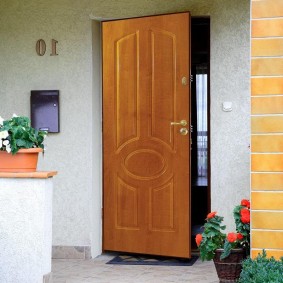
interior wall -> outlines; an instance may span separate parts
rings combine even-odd
[[[151,1],[129,0],[111,1],[85,0],[79,1],[71,0],[31,0],[27,1],[3,0],[0,4],[0,115],[6,119],[14,113],[29,116],[29,100],[30,90],[49,89],[60,89],[60,120],[61,132],[57,134],[50,134],[46,141],[47,149],[45,156],[40,161],[40,170],[58,170],[59,174],[54,179],[53,222],[53,245],[74,246],[92,246],[93,257],[101,252],[101,116],[100,77],[97,71],[100,67],[98,50],[99,40],[98,26],[92,23],[94,19],[109,18],[123,18],[191,10],[193,16],[211,16],[211,171],[212,208],[225,217],[229,229],[233,227],[232,208],[241,198],[249,196],[249,96],[249,0],[179,0],[169,1],[157,0]],[[43,38],[47,44],[47,53],[43,56],[38,56],[35,51],[36,40]],[[48,56],[51,52],[50,39],[58,40],[57,49],[59,56]],[[232,112],[222,112],[223,101],[230,101],[234,104]]]

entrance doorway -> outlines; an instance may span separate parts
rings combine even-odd
[[[167,229],[170,225],[170,212],[166,221],[163,216],[150,214],[153,212],[170,210],[174,205],[172,198],[173,191],[165,187],[159,186],[152,190],[148,178],[144,176],[137,176],[144,173],[139,170],[147,164],[152,164],[148,160],[152,158],[149,153],[153,153],[157,156],[164,156],[166,149],[160,152],[160,144],[153,145],[145,144],[153,147],[152,151],[149,147],[146,153],[144,145],[135,142],[142,136],[137,135],[129,139],[134,141],[134,148],[127,151],[127,156],[118,157],[117,166],[125,171],[125,160],[132,156],[131,150],[140,151],[145,159],[141,164],[134,162],[131,166],[136,166],[134,174],[126,168],[128,176],[126,178],[135,179],[136,187],[128,184],[122,180],[120,168],[112,177],[108,178],[114,172],[108,164],[114,164],[114,157],[120,154],[124,149],[119,149],[119,145],[128,145],[128,141],[121,135],[133,130],[140,134],[141,124],[145,134],[152,133],[152,119],[152,114],[143,116],[143,120],[136,118],[135,123],[129,119],[128,114],[140,115],[140,107],[137,103],[141,96],[130,97],[124,101],[113,94],[122,84],[115,85],[108,95],[104,93],[104,103],[103,108],[104,116],[104,139],[108,134],[110,128],[111,135],[115,137],[114,144],[119,138],[118,154],[108,154],[109,146],[104,140],[104,184],[108,184],[108,189],[104,190],[104,215],[103,250],[109,250],[155,254],[185,257],[189,257],[190,250],[196,248],[194,239],[196,234],[200,232],[205,218],[210,209],[210,185],[209,119],[209,72],[210,50],[210,18],[193,18],[191,22],[191,56],[192,60],[191,71],[193,79],[191,85],[191,100],[184,104],[191,107],[191,116],[188,109],[184,110],[191,119],[192,131],[191,135],[191,168],[189,173],[184,171],[185,175],[191,182],[191,188],[185,193],[191,200],[191,208],[190,202],[186,204],[183,214],[187,216],[185,220],[185,232],[181,238],[189,243],[187,250],[179,256],[174,252],[161,251],[160,247],[156,250],[152,247],[159,242],[158,234],[161,239],[164,232],[172,235],[172,229]],[[109,74],[115,84],[117,81],[117,66],[122,63],[123,57],[119,57],[119,49],[115,48],[112,59],[112,75],[104,65],[104,92],[109,86]],[[130,87],[136,88],[139,84],[132,83],[139,72],[135,73],[138,65],[135,60],[133,72],[126,71],[126,88],[125,92],[129,92]],[[142,237],[146,239],[145,243],[141,244],[141,237],[133,236],[139,234],[138,219],[143,214],[143,230],[146,225],[146,218],[155,216],[149,227],[143,231],[147,231]],[[176,139],[176,130],[174,125],[169,124],[175,119],[176,115],[172,111],[173,117],[166,118],[165,127],[170,125],[170,136],[165,134],[165,144],[172,139]],[[127,59],[127,67],[132,66],[129,62],[129,47],[137,53],[135,42],[132,41],[130,45],[119,46]],[[145,204],[139,204],[140,195],[139,190],[145,186],[147,193],[141,198],[156,201],[154,205],[150,205],[146,208]],[[139,239],[134,247],[129,247],[129,237]],[[165,220],[166,224],[159,224],[159,229],[152,229],[152,223]],[[157,114],[154,118],[163,119],[160,123],[164,125],[164,115]],[[141,20],[139,19],[112,21],[124,25],[123,21]],[[146,19],[172,16],[173,15],[148,17]],[[108,46],[104,51],[105,60],[109,60],[109,54],[105,56]],[[164,207],[160,203],[160,199],[166,200]],[[155,234],[155,238],[149,239],[149,235]],[[119,116],[123,110],[126,117]],[[153,135],[149,140],[158,140]],[[154,100],[151,96],[149,106]],[[154,244],[148,249],[150,241]],[[177,237],[173,237],[173,242],[177,241]],[[106,206],[112,210],[107,212]],[[147,105],[146,99],[142,104]],[[190,164],[188,157],[186,164]],[[187,89],[187,98],[190,91]],[[130,35],[127,39],[133,39]],[[104,44],[107,39],[103,38]],[[110,218],[108,213],[113,214]],[[143,245],[148,247],[144,250]],[[114,63],[117,58],[119,62]],[[136,126],[140,127],[138,132]],[[149,165],[146,170],[150,170]],[[158,208],[154,211],[154,206]],[[107,154],[109,159],[105,158]],[[121,27],[117,28],[121,31]],[[132,109],[128,108],[132,105]]]
[[[210,98],[209,93],[210,71],[210,18],[192,18],[191,23],[191,51],[192,65],[191,67],[193,79],[191,86],[191,112],[192,130],[191,163],[191,203],[192,209],[191,213],[192,231],[192,248],[196,248],[195,241],[195,236],[202,231],[202,227],[207,214],[210,210],[210,152],[209,147],[210,141],[209,110]]]

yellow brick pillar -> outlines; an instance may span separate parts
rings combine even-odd
[[[283,0],[252,0],[251,19],[251,199],[252,203],[251,226],[251,252],[253,258],[264,248],[269,256],[273,256],[279,259],[283,254]]]

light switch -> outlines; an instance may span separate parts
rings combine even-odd
[[[232,111],[232,102],[225,101],[227,102],[223,102],[222,105],[222,110],[226,112],[228,112]]]

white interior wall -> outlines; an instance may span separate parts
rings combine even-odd
[[[249,196],[249,108],[249,0],[179,0],[165,1],[161,0],[147,1],[133,0],[115,1],[107,0],[103,1],[93,0],[74,1],[64,0],[31,0],[27,1],[11,0],[2,0],[0,6],[0,116],[8,117],[15,113],[29,116],[29,100],[30,90],[43,89],[60,89],[60,118],[61,132],[57,134],[50,134],[47,140],[47,150],[45,156],[40,161],[40,169],[45,170],[50,169],[59,171],[58,177],[54,178],[53,245],[74,246],[92,246],[92,256],[98,255],[101,249],[101,135],[100,56],[99,52],[100,40],[98,23],[93,23],[92,19],[103,18],[123,18],[191,10],[193,16],[209,15],[211,19],[211,184],[212,209],[225,217],[229,231],[233,228],[232,209],[241,198]],[[35,51],[35,42],[41,38],[47,42],[47,51],[45,56],[39,57]],[[51,38],[58,40],[58,56],[49,56]],[[223,101],[232,101],[234,110],[228,113],[221,110]]]

